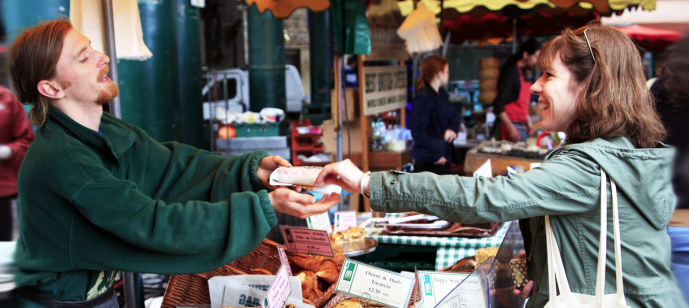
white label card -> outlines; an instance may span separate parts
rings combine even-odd
[[[289,281],[289,277],[285,265],[282,265],[279,270],[275,277],[275,279],[268,290],[265,297],[261,300],[261,308],[281,308],[283,304],[288,297],[291,292],[291,287]]]
[[[330,219],[328,213],[326,212],[324,213],[319,214],[312,216],[311,216],[306,219],[307,221],[308,226],[310,229],[323,230],[328,232],[328,235],[332,234],[332,227],[330,223]]]
[[[341,211],[339,212],[335,212],[335,217],[334,221],[335,225],[334,232],[344,231],[348,229],[349,227],[356,226],[356,211]]]
[[[491,162],[489,158],[485,163],[478,168],[473,174],[474,177],[479,176],[481,176],[491,178],[493,177],[492,170]]]
[[[293,276],[292,273],[291,268],[290,268],[288,259],[283,247],[282,246],[278,246],[278,252],[282,265],[283,266],[284,266],[287,272],[288,276]]]
[[[406,308],[413,289],[415,279],[406,277],[397,273],[381,269],[362,263],[348,259],[346,259],[342,267],[339,278],[337,282],[336,291],[348,294],[395,308]]]
[[[423,308],[432,308],[456,287],[460,284],[460,282],[468,276],[468,274],[425,271],[418,271],[418,276],[423,303]]]
[[[425,272],[419,271],[420,282],[422,285],[422,290],[423,308],[429,307],[446,308],[454,307],[469,308],[487,308],[487,304],[485,295],[486,291],[484,289],[479,276],[473,275],[468,276],[460,274],[455,278],[449,278],[454,274],[450,274],[435,272]],[[426,301],[434,301],[433,305]],[[428,280],[431,286],[427,285]],[[455,284],[458,280],[459,284]],[[426,278],[427,273],[429,278]]]

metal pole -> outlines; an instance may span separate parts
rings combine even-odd
[[[343,79],[344,75],[343,71],[344,63],[344,55],[340,55],[338,63],[338,69],[337,73],[339,77],[337,86],[339,90],[338,101],[338,119],[336,119],[338,123],[337,126],[337,144],[336,161],[343,161],[343,138],[342,134],[343,129],[342,124],[343,100],[343,93],[344,89],[343,84],[344,84]],[[347,210],[344,207],[344,202],[341,201],[338,205],[338,209],[341,211]]]
[[[113,17],[112,2],[111,0],[101,0],[102,8],[104,31],[104,50],[110,59],[110,70],[109,74],[112,82],[119,86],[119,81],[117,63],[116,47],[115,38]],[[118,91],[117,96],[110,103],[110,113],[116,117],[121,118],[120,96]]]

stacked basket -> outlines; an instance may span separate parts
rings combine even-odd
[[[499,62],[497,58],[483,58],[479,60],[479,87],[480,91],[479,98],[479,102],[483,104],[492,104],[497,95],[497,82],[499,74]]]
[[[176,308],[180,303],[210,304],[210,300],[208,284],[209,279],[216,276],[247,275],[257,269],[264,269],[275,275],[282,264],[278,252],[277,247],[281,245],[269,240],[264,239],[262,243],[248,254],[223,267],[210,272],[199,274],[171,275],[161,308]],[[336,283],[334,283],[326,290],[320,298],[313,302],[313,306],[321,307],[328,303],[328,302],[334,294]],[[294,273],[300,269],[290,261],[290,267]]]

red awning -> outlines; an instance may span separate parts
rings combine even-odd
[[[667,48],[668,46],[681,39],[682,33],[676,31],[652,28],[638,25],[633,25],[618,28],[632,39],[641,47],[650,50],[661,50]]]

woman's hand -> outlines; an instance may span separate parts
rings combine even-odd
[[[270,175],[273,171],[279,167],[293,167],[288,161],[283,158],[279,156],[268,156],[261,159],[256,172],[259,179],[264,186],[268,188],[274,190],[278,188],[269,184],[269,179]]]
[[[360,186],[360,182],[364,173],[348,159],[337,163],[333,163],[325,166],[318,176],[314,184],[314,186],[335,184],[339,186],[351,193],[361,193]]]
[[[506,125],[508,129],[510,138],[513,142],[521,141],[521,135],[520,137],[519,130],[512,124],[510,125]]]
[[[525,299],[527,299],[530,297],[534,284],[533,280],[529,280],[525,286],[524,286],[523,290],[515,289],[513,291],[514,294],[520,296]],[[526,258],[526,254],[523,250],[519,255],[517,258],[522,259]]]
[[[450,143],[455,139],[457,135],[453,130],[447,129],[444,134],[444,137],[443,137],[446,142]]]
[[[283,213],[303,219],[318,214],[326,212],[333,206],[340,202],[340,195],[336,193],[332,193],[328,195],[323,196],[323,198],[317,202],[314,196],[306,194],[301,194],[286,188],[279,188],[268,194],[272,205],[275,211]]]
[[[436,165],[444,165],[447,161],[448,160],[444,157],[442,157],[437,161],[433,163]]]

